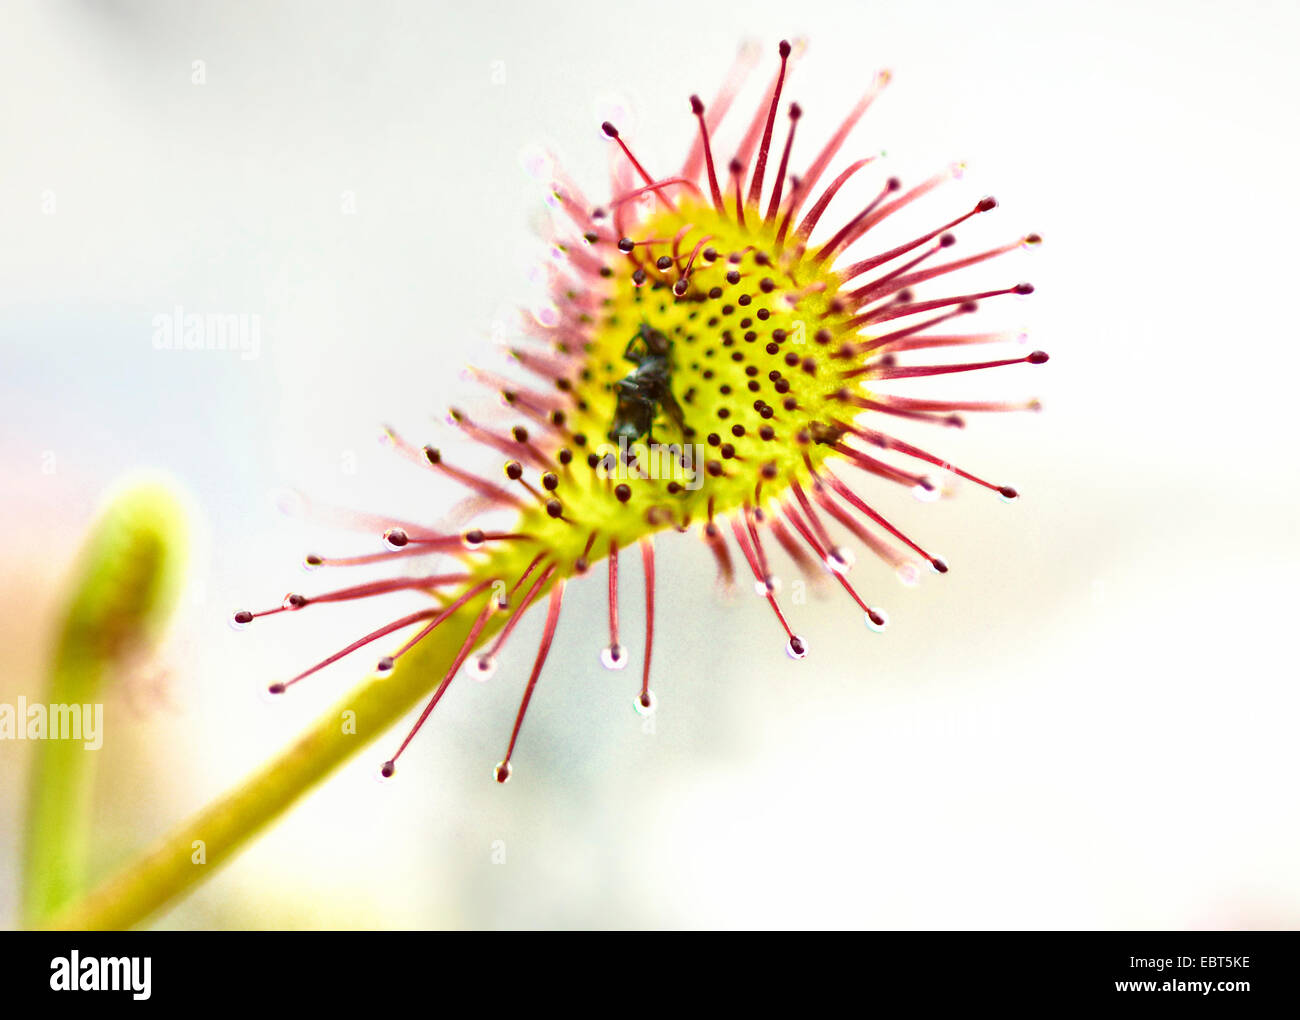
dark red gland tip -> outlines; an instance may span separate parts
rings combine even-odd
[[[235,623],[243,625],[251,623],[254,618],[254,614],[250,611],[244,610],[236,612],[233,617]]]
[[[391,778],[395,771],[395,764],[391,761],[386,761],[381,768],[381,775],[385,778]]]
[[[1046,363],[1049,359],[1049,355],[1043,351],[1034,351],[1025,359],[1031,364],[1041,364]]]
[[[612,138],[617,138],[619,133],[616,127],[610,122],[606,121],[602,123],[601,128],[606,136]]]
[[[274,694],[283,694],[286,690],[286,685],[281,682],[277,682],[270,685],[268,689],[269,693]]]

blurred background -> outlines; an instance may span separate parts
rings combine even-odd
[[[36,700],[81,538],[113,481],[141,468],[168,473],[188,495],[196,536],[183,603],[163,649],[122,676],[109,695],[97,801],[95,867],[102,875],[275,754],[373,664],[362,652],[275,700],[259,692],[413,604],[329,606],[231,631],[229,613],[339,580],[301,572],[302,554],[371,551],[375,540],[281,511],[310,501],[436,521],[460,495],[375,442],[387,422],[417,442],[446,442],[445,407],[488,405],[457,371],[513,335],[515,310],[537,300],[547,218],[536,153],[547,148],[599,198],[611,149],[597,125],[612,118],[652,167],[675,166],[695,135],[686,97],[713,94],[744,39],[763,54],[721,144],[733,144],[789,36],[808,40],[786,94],[804,107],[795,163],[804,164],[880,67],[896,78],[853,135],[844,158],[883,152],[882,168],[835,205],[844,215],[889,172],[913,183],[960,158],[968,172],[891,225],[893,244],[995,193],[1002,207],[961,233],[962,252],[1040,231],[1047,242],[963,277],[962,289],[1032,280],[1035,296],[988,303],[981,324],[1027,329],[1051,364],[895,388],[897,393],[1043,399],[1042,415],[994,416],[926,438],[937,453],[1023,493],[1012,506],[971,485],[934,504],[865,480],[859,489],[954,568],[911,588],[862,554],[854,578],[893,623],[874,635],[847,601],[830,593],[790,609],[813,654],[791,663],[765,605],[743,588],[729,602],[715,593],[711,557],[686,535],[662,539],[653,726],[631,711],[638,676],[603,671],[603,571],[574,586],[505,788],[493,783],[541,625],[529,617],[489,683],[455,685],[388,783],[377,772],[406,726],[370,745],[233,863],[154,922],[159,928],[820,926],[882,928],[1293,928],[1300,920],[1293,572],[1297,557],[1294,383],[1300,363],[1289,301],[1298,221],[1294,3],[947,2],[660,4],[59,2],[8,4],[0,47],[0,344],[0,701]],[[0,923],[15,925],[27,743],[0,742]],[[258,316],[259,344],[247,352],[157,350],[155,317],[184,311]],[[640,570],[626,558],[626,644],[640,648]]]

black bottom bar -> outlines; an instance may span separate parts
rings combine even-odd
[[[732,1013],[744,999],[792,994],[814,1011],[835,1001],[858,1007],[947,1004],[1093,1005],[1170,1003],[1180,1010],[1207,1002],[1213,1010],[1292,1007],[1300,1000],[1300,938],[1293,932],[1047,933],[667,934],[658,946],[633,936],[607,935],[592,941],[580,933],[543,938],[525,934],[144,932],[87,934],[7,933],[0,948],[0,967],[7,1005],[98,1007],[110,1000],[130,1009],[199,1004],[210,1007],[287,1005],[300,1009],[395,1008],[418,1003],[421,1011],[480,999],[480,1009],[498,1010],[513,993],[526,1005],[569,1002],[607,1010],[619,1010],[628,997],[670,1003],[660,996],[687,993],[692,1013],[715,1002]],[[604,1004],[594,996],[604,987],[619,990]]]

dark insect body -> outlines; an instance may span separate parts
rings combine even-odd
[[[642,322],[637,333],[627,345],[623,356],[637,367],[614,385],[617,398],[614,420],[608,436],[611,441],[632,443],[644,436],[653,443],[653,424],[661,409],[665,412],[683,434],[687,434],[683,410],[671,391],[672,373],[670,357],[673,342],[664,334]]]

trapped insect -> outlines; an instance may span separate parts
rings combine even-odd
[[[659,331],[642,322],[637,335],[628,343],[623,356],[637,367],[614,385],[618,400],[613,425],[607,437],[612,441],[632,443],[644,436],[654,443],[653,425],[661,407],[666,412],[683,436],[689,438],[695,432],[686,425],[683,410],[672,393],[671,340]]]

